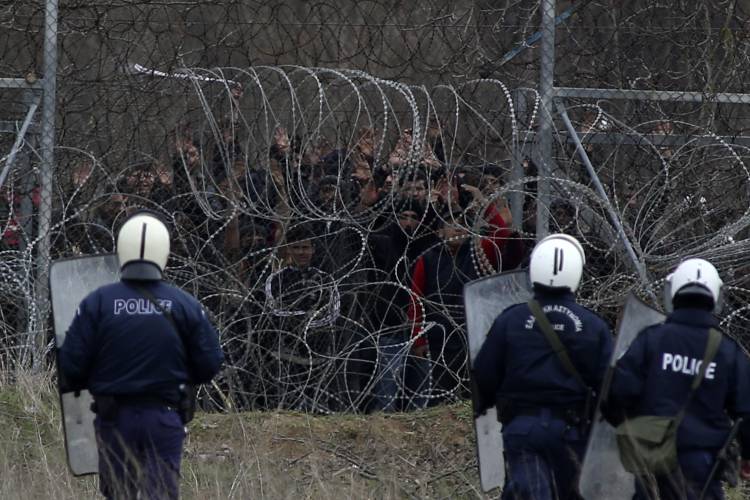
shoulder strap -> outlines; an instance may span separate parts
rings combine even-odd
[[[130,283],[131,287],[135,289],[139,293],[152,303],[154,306],[169,322],[178,335],[183,344],[187,354],[188,345],[184,334],[180,328],[177,325],[172,315],[170,310],[165,309],[159,302],[157,298],[146,288],[141,285],[133,283]]]
[[[172,316],[172,312],[164,308],[159,302],[159,301],[149,289],[140,285],[131,284],[131,288],[133,288],[151,302],[154,306],[169,322],[175,330],[184,344],[185,342],[182,333],[175,322]]]
[[[550,345],[565,369],[571,375],[584,387],[589,388],[572,362],[565,348],[548,319],[543,311],[541,306],[536,300],[532,299],[527,304],[535,318],[546,339]]]
[[[722,338],[722,334],[714,328],[710,328],[709,333],[702,363],[695,377],[691,386],[691,391],[695,391],[700,385],[704,377],[707,370],[708,366],[713,360],[719,348]]]
[[[701,384],[705,376],[708,366],[713,360],[718,350],[722,339],[722,335],[716,328],[710,328],[704,355],[699,369],[694,378],[687,398],[676,418],[678,426],[681,421],[690,403],[695,392]]]

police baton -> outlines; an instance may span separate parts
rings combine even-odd
[[[715,462],[708,477],[699,497],[699,500],[703,500],[713,479],[719,468],[727,459],[727,452],[736,437],[744,418],[738,418],[735,422],[731,430],[727,439],[717,455]]]

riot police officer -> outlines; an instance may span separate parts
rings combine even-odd
[[[99,451],[100,490],[108,498],[178,498],[179,474],[188,403],[188,384],[208,383],[219,371],[223,358],[217,335],[199,302],[187,293],[162,281],[163,273],[169,255],[170,238],[167,226],[153,213],[137,213],[127,220],[118,233],[117,251],[121,268],[121,281],[95,290],[80,303],[58,357],[60,373],[69,389],[88,389],[94,397],[96,417],[95,426]]]
[[[667,279],[667,308],[672,310],[665,322],[641,331],[626,352],[617,362],[608,399],[608,416],[616,425],[624,417],[650,416],[675,417],[681,413],[685,414],[677,426],[676,442],[678,466],[673,473],[642,477],[636,483],[636,499],[658,498],[667,499],[698,499],[705,488],[704,499],[724,499],[716,462],[718,453],[727,441],[732,425],[731,419],[743,417],[744,423],[738,428],[743,458],[750,458],[750,373],[747,356],[734,340],[722,335],[716,352],[701,373],[701,365],[708,350],[709,330],[718,330],[718,322],[711,312],[718,310],[723,283],[715,267],[705,260],[693,258],[683,261]],[[702,379],[696,389],[691,389],[694,380],[702,375]],[[745,460],[742,467],[746,472],[750,462]]]
[[[590,427],[589,417],[595,403],[595,390],[601,385],[613,347],[611,329],[598,315],[576,303],[574,294],[581,280],[585,258],[583,249],[575,238],[562,234],[553,234],[540,241],[533,250],[530,259],[529,274],[535,297],[530,303],[511,306],[496,318],[474,363],[473,372],[478,394],[480,412],[496,404],[502,424],[506,478],[502,499],[579,499],[575,484]]]

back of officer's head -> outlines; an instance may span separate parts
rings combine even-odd
[[[128,218],[119,230],[117,241],[117,252],[121,268],[121,278],[129,280],[150,281],[162,279],[170,250],[170,237],[167,227],[156,214],[148,212],[139,212]]]
[[[529,273],[530,280],[535,289],[552,290],[569,290],[575,293],[580,283],[585,262],[585,253],[580,243],[574,237],[561,233],[550,235],[539,241],[533,250],[530,258]]]
[[[723,283],[715,267],[705,260],[693,258],[683,261],[667,279],[667,309],[695,308],[710,311],[718,309],[720,303],[721,291]]]

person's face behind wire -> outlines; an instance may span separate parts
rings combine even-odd
[[[148,197],[152,190],[156,180],[154,172],[146,170],[140,170],[133,173],[128,179],[128,185],[135,195],[144,197]]]
[[[484,195],[490,195],[499,190],[501,186],[500,180],[497,176],[486,174],[482,179],[481,189]]]
[[[127,201],[124,195],[118,193],[116,194],[112,194],[100,208],[100,213],[105,219],[114,220],[119,215],[125,212],[127,208]]]
[[[415,233],[419,223],[419,218],[418,214],[414,211],[410,210],[404,210],[398,214],[398,222],[401,228],[407,236],[411,236]]]
[[[327,211],[331,211],[334,206],[334,201],[337,196],[337,189],[335,185],[326,185],[319,188],[319,201],[320,207]]]
[[[192,173],[194,173],[200,169],[200,153],[194,145],[190,144],[184,148],[183,156],[183,160],[186,165],[188,170]]]
[[[418,201],[424,203],[427,197],[427,190],[426,185],[424,180],[415,180],[413,181],[408,181],[404,182],[402,190],[404,196]]]
[[[241,240],[241,245],[246,255],[254,252],[262,250],[267,247],[267,239],[266,234],[259,230],[250,230],[244,234]]]
[[[287,248],[287,254],[291,265],[300,268],[306,268],[311,265],[315,250],[312,240],[303,240],[295,242],[289,244]]]

